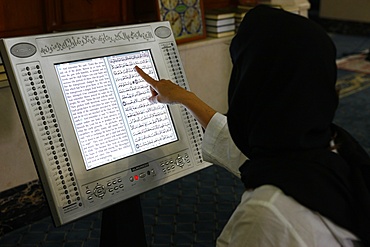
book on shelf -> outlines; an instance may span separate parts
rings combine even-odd
[[[0,73],[0,81],[7,81],[7,77],[5,73]]]
[[[0,66],[0,88],[8,86],[7,76],[6,75],[4,67],[1,63]]]
[[[236,29],[237,31],[244,17],[249,10],[246,9],[236,8],[235,13],[235,23]]]
[[[7,80],[7,77],[5,71],[4,66],[0,64],[0,81]]]
[[[248,4],[239,4],[237,7],[237,9],[241,10],[248,11],[252,9],[258,5],[256,4],[252,4],[254,5]]]
[[[236,8],[235,9],[235,19],[236,21],[241,20],[243,19],[246,14],[249,10],[248,9]]]
[[[234,18],[235,14],[232,8],[220,8],[216,9],[209,9],[205,11],[205,19],[211,19],[215,20],[224,19]]]
[[[278,5],[282,6],[283,5],[295,5],[296,1],[294,0],[258,0],[259,5],[260,4],[271,5]]]
[[[235,35],[235,31],[233,30],[234,31],[221,32],[219,33],[207,32],[207,36],[215,38],[219,38],[224,37],[231,36]]]
[[[205,22],[207,26],[221,26],[235,24],[235,18],[227,18],[225,19],[206,19]]]
[[[217,33],[231,31],[235,31],[235,24],[231,24],[233,25],[216,26],[206,26],[207,33],[208,32]]]
[[[258,5],[259,4],[252,5],[247,4],[243,5],[244,4],[240,4],[236,7],[239,9],[245,10],[248,11],[252,9]],[[282,5],[276,4],[274,4],[268,3],[267,2],[262,4],[267,5],[271,7],[278,8],[282,8]],[[262,3],[258,3],[260,4]]]

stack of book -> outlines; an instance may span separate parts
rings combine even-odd
[[[252,7],[248,8],[244,8],[245,7],[247,6],[242,6],[244,7],[242,8],[240,7],[236,8],[235,11],[235,23],[236,31],[238,31],[240,24],[242,21],[245,15]]]
[[[301,15],[308,17],[308,9],[310,8],[310,4],[309,1],[305,0],[259,0],[255,1],[255,4],[247,4],[249,3],[242,4],[242,3],[238,5],[238,8],[241,9],[248,10],[254,7],[259,4],[269,5],[269,6],[282,9],[289,12]]]
[[[8,84],[7,78],[4,67],[0,62],[0,88],[3,87],[7,86]]]
[[[226,9],[216,9],[206,10],[205,14],[205,18],[206,26],[207,36],[219,38],[220,37],[231,36],[235,34],[235,13],[234,9],[228,8]]]

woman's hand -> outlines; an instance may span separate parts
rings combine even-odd
[[[154,103],[158,103],[156,102],[167,104],[183,104],[189,97],[190,99],[192,93],[177,85],[172,82],[173,81],[163,79],[158,81],[154,79],[147,74],[141,69],[137,66],[134,66],[136,70],[143,79],[149,84],[150,84],[150,88],[152,95],[149,100]]]
[[[156,102],[168,104],[181,104],[186,107],[199,122],[203,128],[206,128],[213,115],[217,112],[209,106],[195,95],[194,93],[190,92],[168,80],[160,80],[158,81],[154,79],[147,74],[137,66],[134,67],[139,74],[150,86],[151,91],[153,95],[148,99],[152,102]]]

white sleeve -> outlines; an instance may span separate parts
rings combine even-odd
[[[207,127],[205,131],[204,138],[202,143],[202,147],[203,159],[208,162],[219,165],[225,168],[237,176],[240,177],[239,167],[247,160],[247,157],[237,148],[230,135],[227,123],[227,117],[219,113],[216,113],[212,118]]]

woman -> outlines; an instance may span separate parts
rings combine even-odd
[[[370,164],[369,157],[347,132],[332,123],[338,103],[338,96],[335,89],[336,75],[335,48],[331,40],[321,28],[306,18],[280,10],[261,5],[248,12],[230,46],[233,69],[229,86],[229,110],[226,118],[211,108],[194,95],[166,80],[155,81],[138,68],[138,73],[151,85],[152,93],[151,102],[176,103],[182,104],[190,110],[206,130],[203,145],[203,155],[205,160],[222,165],[241,178],[246,188],[240,203],[217,240],[217,246],[357,246],[357,244],[369,245],[370,222],[369,184],[364,177],[370,178]]]

